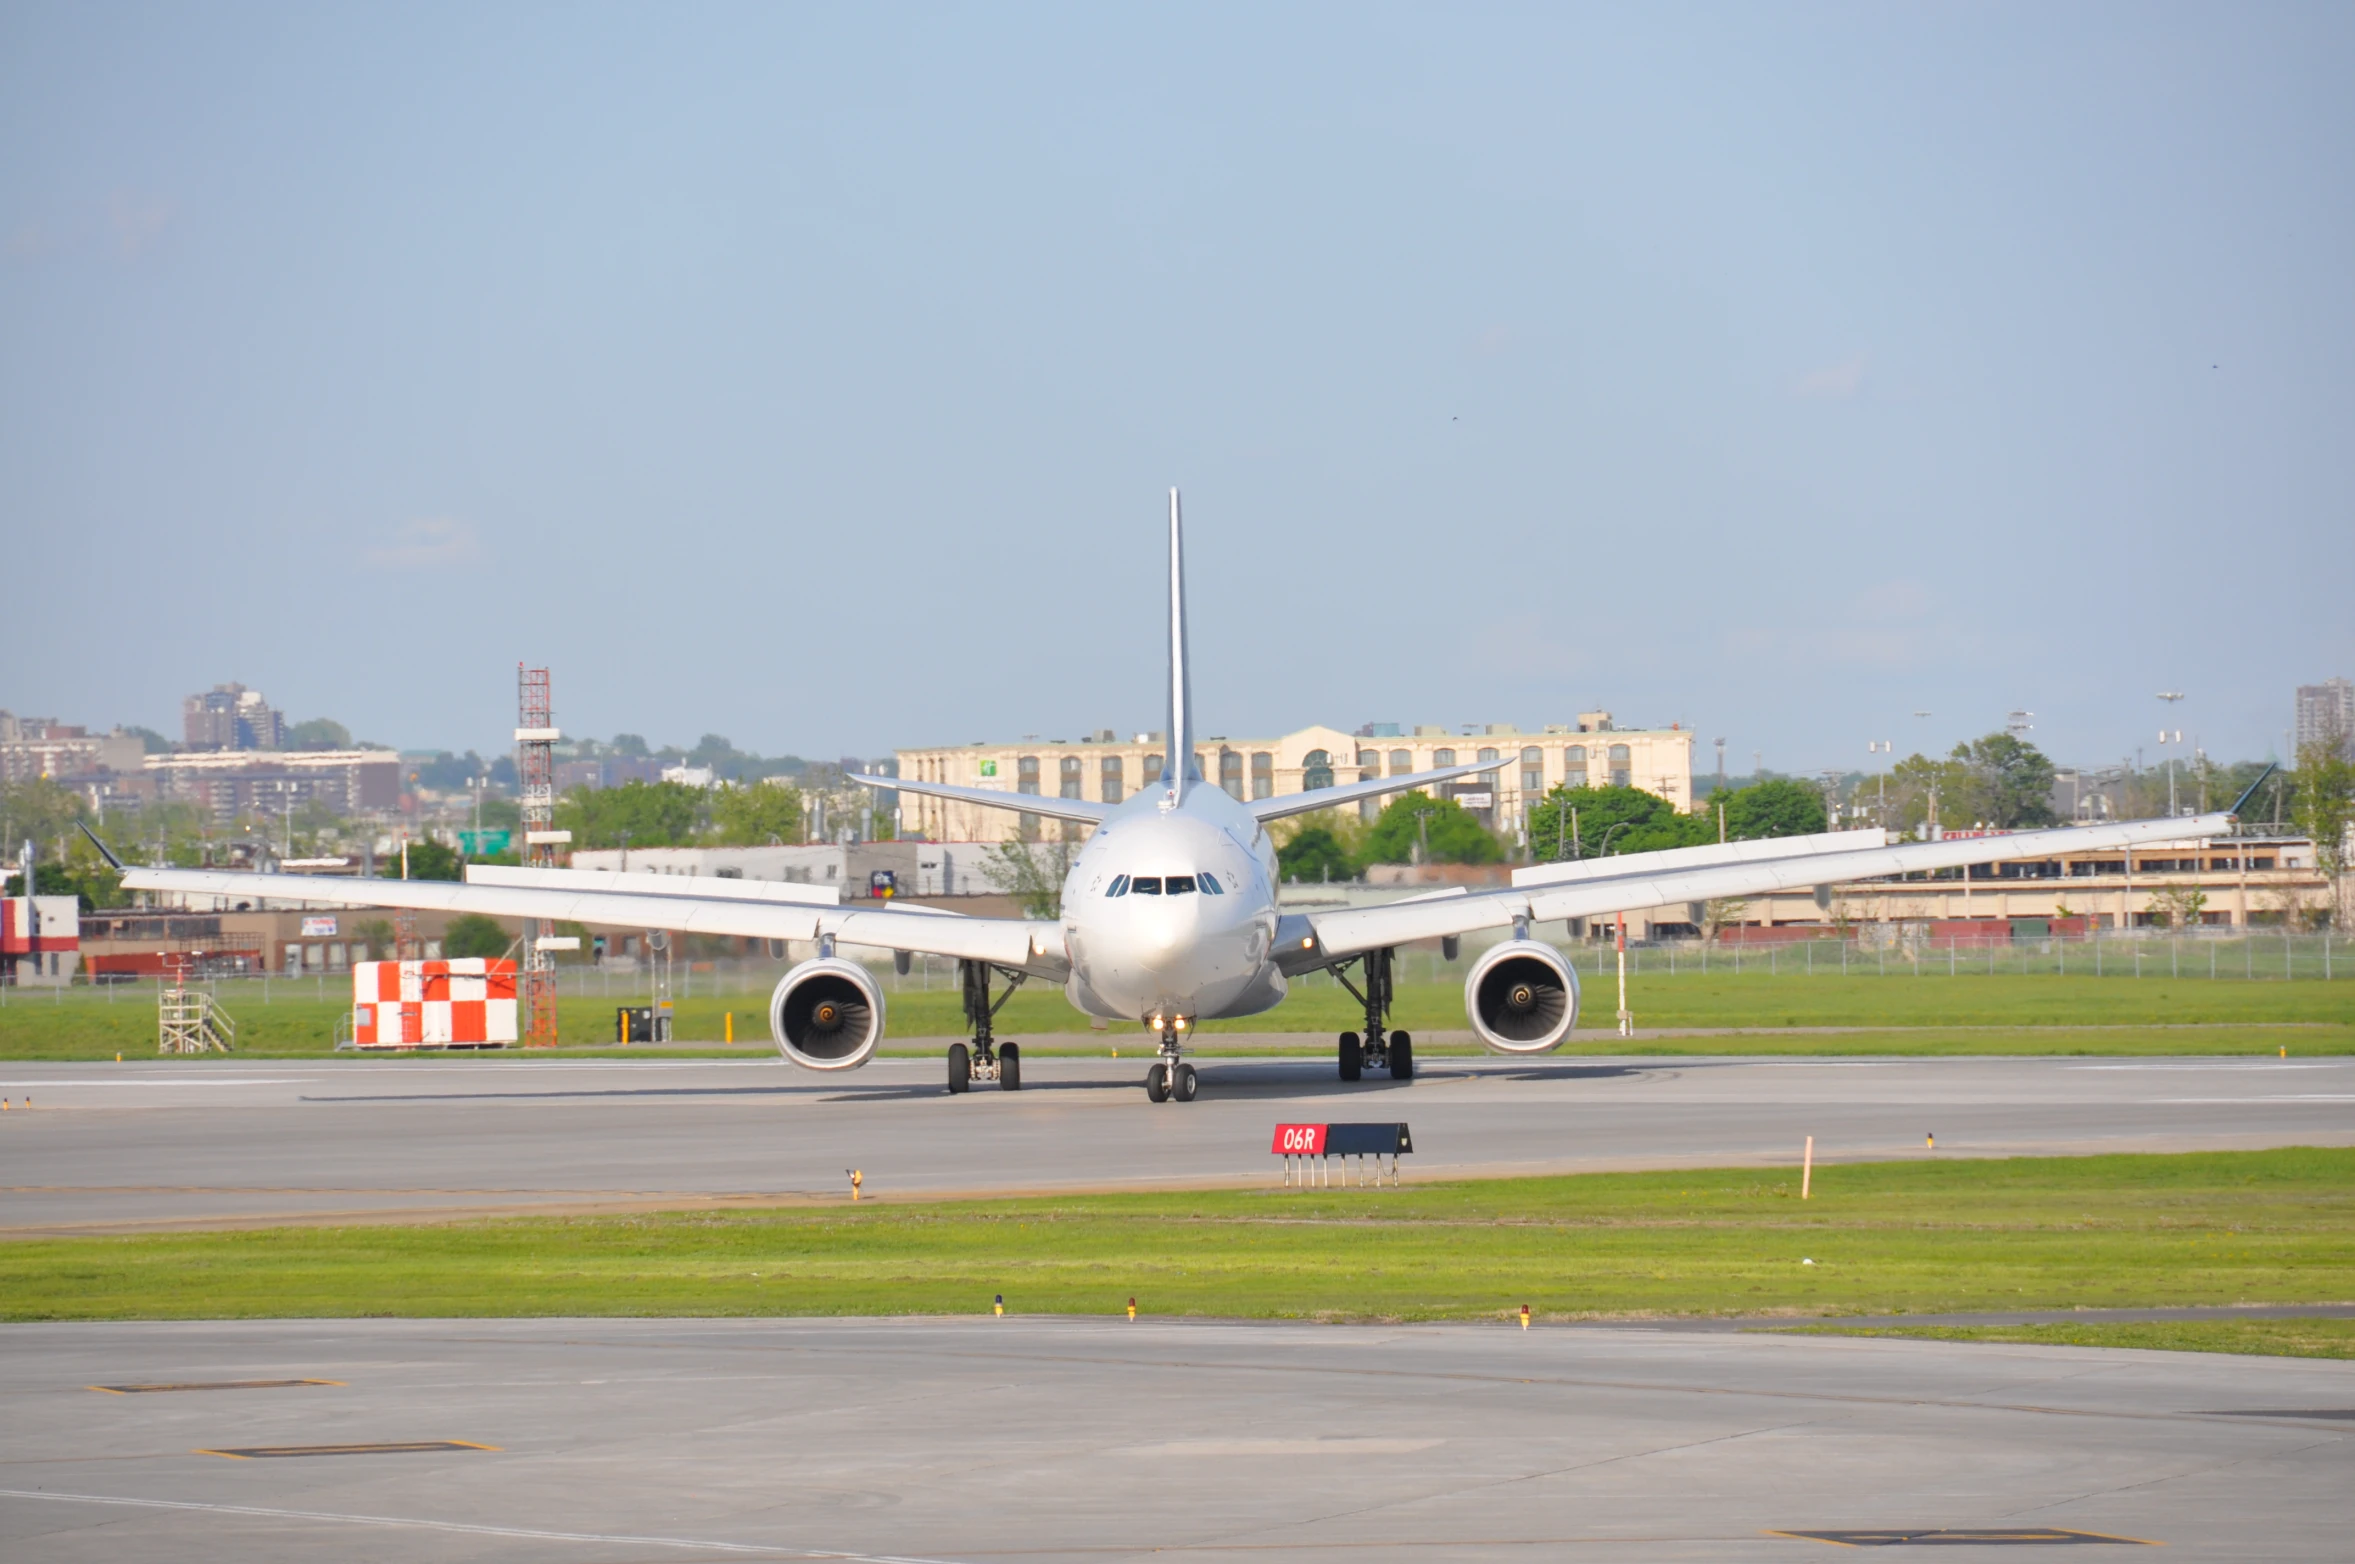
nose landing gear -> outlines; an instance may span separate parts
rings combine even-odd
[[[996,1046],[993,1033],[994,1017],[1028,975],[1015,970],[1005,974],[1011,981],[993,1003],[990,997],[992,968],[985,962],[959,961],[965,1016],[974,1031],[972,1044],[957,1043],[949,1047],[947,1089],[951,1094],[965,1093],[973,1081],[994,1081],[1004,1090],[1020,1090],[1020,1046],[1011,1042]]]
[[[1159,1035],[1160,1057],[1148,1070],[1145,1087],[1149,1100],[1157,1103],[1173,1099],[1180,1102],[1192,1102],[1199,1092],[1199,1077],[1194,1067],[1180,1058],[1182,1029],[1175,1017],[1163,1021]]]
[[[1385,1068],[1395,1081],[1412,1079],[1414,1068],[1411,1035],[1404,1031],[1385,1032],[1384,1025],[1392,998],[1392,949],[1380,948],[1356,958],[1366,985],[1362,991],[1350,981],[1342,965],[1332,967],[1333,976],[1359,1000],[1365,1013],[1364,1033],[1342,1032],[1337,1041],[1338,1078],[1346,1082],[1358,1081],[1368,1065]]]

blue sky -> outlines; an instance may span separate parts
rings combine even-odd
[[[1238,736],[1325,722],[1680,721],[1783,770],[1864,764],[1868,738],[1938,749],[2026,709],[2056,757],[2094,763],[2148,747],[2164,716],[2232,757],[2280,746],[2294,684],[2355,671],[2354,10],[2341,6],[1114,7],[14,6],[0,13],[0,499],[9,555],[2,704],[73,720],[176,728],[183,693],[232,677],[391,744],[504,747],[518,659],[550,664],[566,729],[829,755],[1000,736],[1159,725],[1159,524],[1169,483],[1187,490],[1200,723]]]

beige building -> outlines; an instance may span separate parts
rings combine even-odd
[[[1527,810],[1551,787],[1625,785],[1654,792],[1682,810],[1691,808],[1692,733],[1685,730],[1623,730],[1601,711],[1581,714],[1578,722],[1525,731],[1509,724],[1469,725],[1459,729],[1372,724],[1356,732],[1314,726],[1275,738],[1204,737],[1195,752],[1202,777],[1242,801],[1480,761],[1505,761],[1493,777],[1465,777],[1437,789],[1510,836],[1522,830]],[[1080,740],[1042,739],[896,751],[901,777],[1007,792],[1117,803],[1154,784],[1166,754],[1158,733],[1121,736],[1104,730]],[[1038,817],[901,792],[898,826],[902,835],[949,842],[1033,839],[1062,826]],[[1369,820],[1390,800],[1387,796],[1353,805]]]

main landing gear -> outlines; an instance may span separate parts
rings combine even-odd
[[[1411,1080],[1415,1070],[1410,1034],[1402,1030],[1385,1033],[1384,1024],[1393,998],[1392,949],[1384,948],[1367,952],[1357,960],[1365,986],[1362,991],[1350,981],[1342,965],[1331,968],[1336,979],[1360,1001],[1365,1014],[1364,1033],[1344,1032],[1339,1035],[1337,1053],[1339,1078],[1347,1083],[1359,1080],[1369,1065],[1387,1069],[1393,1081]]]
[[[1196,1098],[1199,1088],[1199,1078],[1195,1068],[1180,1057],[1180,1042],[1184,1024],[1180,1018],[1156,1018],[1160,1027],[1158,1034],[1160,1057],[1148,1070],[1145,1087],[1149,1100],[1156,1103],[1171,1100],[1190,1102]]]
[[[953,1043],[947,1053],[947,1089],[952,1095],[967,1092],[974,1081],[996,1081],[1004,1091],[1021,1089],[1019,1044],[1011,1042],[996,1046],[993,1035],[994,1016],[1025,979],[1025,973],[1000,969],[1009,980],[1005,990],[993,1003],[990,997],[992,967],[986,962],[959,961],[965,1018],[974,1030],[973,1044]]]

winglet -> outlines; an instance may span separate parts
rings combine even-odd
[[[2248,801],[2278,768],[2278,764],[2269,762],[2265,769],[2226,812],[2237,820]]]
[[[1179,490],[1173,487],[1170,492],[1169,530],[1170,652],[1168,704],[1163,782],[1171,804],[1181,802],[1187,782],[1198,778],[1194,760],[1194,734],[1191,713],[1182,544],[1182,516]]]
[[[110,867],[118,872],[122,871],[126,866],[90,829],[87,823],[77,818],[76,825]]]

